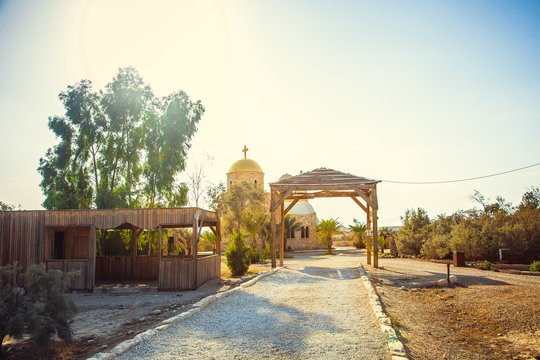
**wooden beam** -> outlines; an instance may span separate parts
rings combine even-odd
[[[280,224],[280,267],[283,267],[284,263],[284,250],[285,252],[284,245],[284,203],[281,203],[280,210],[281,223]]]
[[[283,203],[292,192],[292,189],[288,189],[283,193],[281,193],[281,196],[278,201],[277,201],[272,205],[271,206],[270,210],[271,212],[276,210],[279,205]]]
[[[373,213],[373,253],[374,257],[373,262],[373,266],[378,269],[379,268],[378,261],[378,235],[377,208],[374,208]],[[372,199],[375,204],[377,203],[377,198],[376,189],[373,189],[372,194]]]
[[[192,248],[192,270],[190,273],[190,290],[196,290],[197,285],[198,251],[197,241],[198,227],[198,222],[194,215],[193,221],[192,238],[191,250]]]
[[[132,255],[132,279],[135,280],[136,269],[136,265],[137,245],[137,240],[135,235],[136,229],[137,228],[133,227],[131,229],[131,233]]]
[[[367,207],[360,202],[355,196],[351,196],[351,199],[367,213],[368,211]]]
[[[272,268],[276,268],[276,261],[275,240],[275,232],[276,228],[275,217],[275,211],[270,211],[271,217],[271,241],[270,245],[271,251],[271,264]],[[271,201],[270,208],[274,207],[275,201],[275,191],[271,189]]]
[[[367,240],[366,248],[367,264],[371,266],[371,236],[368,236],[366,240]],[[367,205],[366,220],[366,229],[370,231],[371,229],[371,217],[370,212],[372,211],[369,205]]]
[[[158,258],[161,259],[162,257],[162,227],[160,224],[158,227]],[[148,245],[151,246],[151,244]]]
[[[286,209],[285,208],[284,214],[286,215],[299,200],[300,199],[295,199],[291,204],[290,203]]]
[[[90,272],[90,284],[89,282],[90,287],[89,290],[92,291],[95,286],[95,277],[96,255],[96,227],[91,225],[90,230],[90,261],[91,259]]]
[[[348,190],[352,191],[356,189],[369,189],[373,188],[374,184],[368,183],[370,184],[343,183],[341,184],[282,184],[270,184],[270,188],[272,188],[276,191],[284,191],[285,189],[300,190],[344,190]]]
[[[219,215],[219,213],[217,213],[216,222],[216,249],[217,253],[219,256],[219,275],[221,278],[221,221]]]
[[[360,189],[355,192],[364,200],[365,200],[368,205],[374,209],[377,209],[378,207],[376,202],[375,202],[362,191]]]

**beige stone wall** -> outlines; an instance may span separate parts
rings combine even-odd
[[[299,225],[299,228],[295,232],[295,238],[287,238],[286,245],[288,250],[289,246],[292,251],[301,250],[320,249],[324,249],[327,247],[320,243],[316,235],[316,214],[308,215],[301,215],[289,214],[294,217]],[[309,238],[301,238],[301,232],[300,227],[305,226],[309,227]]]
[[[227,173],[227,188],[233,183],[244,180],[252,184],[256,182],[257,186],[264,189],[264,173],[260,172],[248,171],[242,171],[240,172],[235,172]]]

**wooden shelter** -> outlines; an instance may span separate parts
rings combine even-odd
[[[208,256],[198,256],[197,246],[202,227],[209,227],[216,235],[216,248],[219,249],[221,239],[218,213],[198,208],[170,208],[164,209],[69,210],[0,211],[0,266],[16,262],[25,270],[32,264],[45,264],[46,269],[57,269],[65,272],[78,271],[70,280],[70,289],[91,291],[95,286],[96,280],[114,280],[119,281],[142,280],[157,280],[159,290],[182,290],[195,289],[201,284],[211,279],[220,277],[220,267],[221,261],[219,253]],[[158,241],[159,247],[157,256],[137,256],[137,239],[144,230],[158,230],[158,239],[162,239],[162,228],[193,228],[193,239],[191,243],[191,256],[163,256],[162,241]],[[96,256],[96,234],[97,230],[126,229],[130,230],[131,247],[131,256]]]
[[[307,199],[337,197],[350,197],[366,214],[368,231],[372,229],[373,239],[377,239],[377,214],[378,206],[376,186],[380,181],[356,176],[326,168],[320,168],[295,176],[285,178],[279,181],[270,184],[271,194],[270,206],[271,222],[271,245],[272,267],[276,267],[275,231],[276,227],[276,216],[280,216],[280,266],[283,266],[284,258],[284,217],[300,199]],[[378,269],[378,241],[372,241],[373,251],[373,265]],[[368,264],[371,264],[371,245],[368,237],[367,254]],[[285,209],[284,205],[285,199],[292,201]]]

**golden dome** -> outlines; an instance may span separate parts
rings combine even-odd
[[[229,173],[238,172],[258,172],[263,173],[262,169],[259,164],[255,161],[251,159],[242,159],[237,161],[230,167],[229,172]]]

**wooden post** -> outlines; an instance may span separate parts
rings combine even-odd
[[[367,264],[371,266],[371,237],[367,235],[366,244],[367,260]],[[366,228],[369,232],[371,229],[371,217],[370,212],[371,214],[371,208],[369,204],[367,204],[366,221]]]
[[[271,255],[271,264],[272,268],[276,268],[276,261],[275,240],[275,232],[276,228],[275,217],[275,211],[271,211],[271,241],[270,245]],[[272,209],[274,205],[275,199],[275,194],[273,190],[271,190],[271,198],[270,209]]]
[[[373,232],[372,230],[373,236],[373,266],[378,269],[379,268],[378,263],[378,221],[377,223],[378,218],[377,214],[378,208],[373,208]],[[377,203],[377,199],[376,188],[374,188],[373,191],[373,201],[376,205]]]
[[[132,254],[132,280],[135,280],[136,266],[137,246],[137,244],[135,234],[135,228],[133,225],[131,228],[131,234]]]
[[[162,257],[162,225],[159,225],[158,230],[158,258],[161,259]]]
[[[282,202],[280,206],[280,217],[281,221],[280,228],[280,267],[283,267],[284,263],[284,251],[285,253],[284,244],[284,202]]]
[[[90,261],[89,272],[90,270],[89,279],[89,288],[88,290],[92,291],[95,286],[95,278],[96,256],[96,227],[91,225],[90,230]]]
[[[218,259],[217,262],[217,270],[218,278],[221,278],[221,232],[220,215],[218,211],[216,214],[216,243]]]
[[[191,272],[191,276],[190,289],[195,290],[196,290],[197,286],[197,281],[198,259],[198,243],[197,239],[198,227],[197,220],[195,217],[193,220],[193,229],[191,249],[192,249],[192,262],[193,260],[192,267],[193,271]]]

